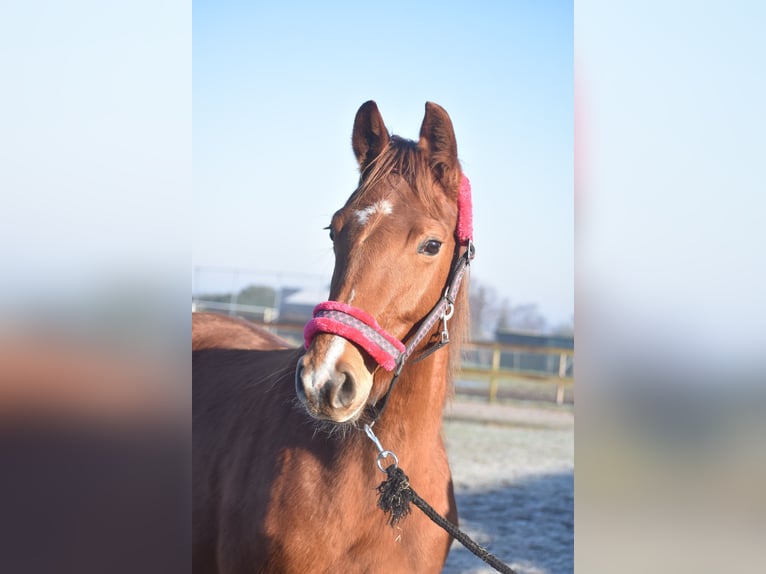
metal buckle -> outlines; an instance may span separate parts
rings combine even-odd
[[[448,320],[451,319],[454,314],[454,303],[449,302],[445,311],[442,315],[442,323],[443,325],[441,333],[441,342],[443,345],[449,343]]]

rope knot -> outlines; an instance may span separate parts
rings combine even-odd
[[[414,503],[430,519],[475,555],[502,574],[517,574],[514,570],[478,544],[456,526],[438,513],[412,489],[407,476],[397,464],[392,464],[386,468],[387,478],[376,488],[379,494],[378,505],[389,516],[387,520],[388,524],[393,527],[410,513],[410,502]]]
[[[380,483],[376,489],[379,495],[378,502],[379,508],[389,515],[387,522],[392,528],[402,519],[406,517],[411,511],[410,504],[413,499],[413,492],[410,487],[408,478],[401,468],[399,468],[395,463],[386,468],[387,479]]]

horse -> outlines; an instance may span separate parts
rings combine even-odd
[[[460,166],[452,121],[443,107],[427,101],[418,141],[389,134],[376,103],[368,100],[355,114],[351,143],[359,168],[358,186],[330,221],[329,232],[336,260],[327,302],[318,305],[305,330],[305,348],[258,350],[257,335],[246,349],[228,348],[211,340],[193,353],[193,565],[196,574],[373,572],[440,572],[448,553],[452,538],[417,511],[394,525],[377,506],[377,487],[381,481],[382,462],[393,461],[405,470],[414,489],[448,520],[457,524],[457,511],[442,430],[442,411],[452,392],[451,376],[467,326],[467,288],[458,288],[473,254],[470,232],[470,185]]]
[[[192,316],[192,351],[214,348],[268,350],[287,349],[293,347],[288,341],[260,326],[240,318],[205,312],[194,312]]]

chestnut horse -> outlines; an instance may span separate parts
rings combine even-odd
[[[319,305],[306,329],[306,349],[256,350],[257,341],[243,349],[220,348],[209,331],[202,349],[193,352],[193,562],[195,574],[374,572],[440,572],[452,539],[417,510],[392,528],[377,505],[376,487],[385,477],[375,464],[380,450],[361,429],[371,422],[382,445],[394,452],[414,489],[440,513],[456,524],[457,516],[450,471],[442,436],[442,410],[451,391],[450,374],[467,321],[467,287],[459,288],[459,281],[473,252],[465,228],[470,228],[470,209],[458,206],[469,184],[461,172],[452,122],[443,108],[428,102],[418,142],[389,135],[375,102],[362,104],[353,123],[352,147],[360,168],[359,186],[332,219],[329,228],[336,259],[329,301]],[[454,345],[440,345],[448,334]]]

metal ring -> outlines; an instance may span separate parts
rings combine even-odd
[[[398,467],[398,459],[396,455],[392,452],[387,450],[382,450],[379,454],[376,460],[376,464],[381,472],[386,473],[386,470],[382,467],[381,461],[389,456],[393,458],[393,463],[395,467]]]

